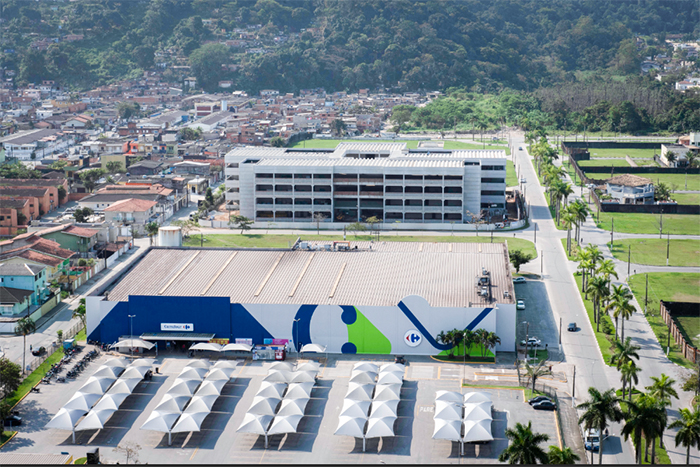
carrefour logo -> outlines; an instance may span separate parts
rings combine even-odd
[[[404,336],[404,340],[405,344],[411,347],[417,347],[422,341],[422,337],[420,333],[416,330],[408,330]]]
[[[161,323],[161,331],[193,331],[194,327],[192,323]]]

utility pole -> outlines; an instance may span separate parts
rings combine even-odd
[[[666,266],[669,266],[669,262],[670,246],[670,233],[667,233],[667,253],[666,262]]]
[[[576,368],[574,364],[573,369],[573,376],[572,395],[572,406],[574,407],[576,406],[575,401],[575,392],[576,372]]]
[[[648,294],[648,274],[649,273],[645,274],[646,283],[645,290],[644,313],[645,315],[647,314]]]
[[[562,318],[560,317],[559,334],[559,343],[561,346],[561,340],[562,324]]]
[[[133,318],[137,315],[128,315],[128,316],[130,320],[130,339],[133,340]],[[133,343],[132,341],[132,346],[130,347],[132,362],[133,360]]]
[[[614,217],[612,217],[611,220],[612,224],[611,231],[611,245],[610,247],[612,252],[614,245]]]
[[[535,221],[534,226],[534,243],[536,244],[537,225]]]
[[[630,274],[630,269],[631,251],[631,245],[628,245],[628,269],[627,274],[628,278]]]
[[[541,276],[543,276],[543,250],[541,250],[541,255],[540,253],[541,261]]]

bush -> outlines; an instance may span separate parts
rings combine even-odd
[[[87,265],[88,264],[86,260],[84,259],[80,259],[78,262],[78,266],[82,267]]]
[[[609,317],[602,315],[601,316],[602,321],[601,323],[603,332],[608,335],[614,335],[615,333],[615,329],[612,323],[609,318]]]
[[[61,299],[64,300],[70,296],[70,293],[68,291],[62,290],[61,293]]]

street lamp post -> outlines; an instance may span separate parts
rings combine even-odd
[[[128,315],[128,317],[130,320],[130,339],[134,340],[133,339],[133,318],[137,315]],[[133,342],[131,348],[130,346],[132,360],[133,358]]]
[[[529,341],[528,343],[529,335],[529,322],[525,321],[524,321],[520,323],[522,324],[526,324],[526,331],[525,348],[525,360],[527,364],[528,354],[528,347]]]
[[[295,338],[295,344],[297,351],[297,357],[298,357],[300,350],[300,346],[298,340],[298,324],[296,324],[294,325],[295,335],[294,340]],[[298,323],[300,320],[300,318],[296,318],[292,320],[294,323]]]

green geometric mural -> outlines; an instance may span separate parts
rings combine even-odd
[[[348,341],[355,345],[357,354],[391,354],[391,342],[354,306],[356,312],[355,321],[351,324],[347,324],[348,330]]]

